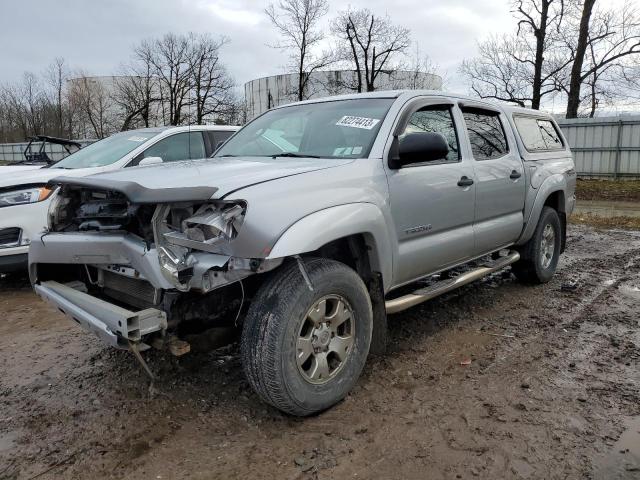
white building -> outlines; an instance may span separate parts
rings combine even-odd
[[[247,111],[247,121],[269,109],[276,106],[297,101],[296,95],[298,79],[298,74],[286,74],[261,78],[247,82],[244,86]],[[334,71],[317,71],[312,73],[308,83],[307,98],[317,98],[354,92],[357,81],[356,71],[348,70],[336,70]],[[376,81],[376,90],[405,89],[423,89],[440,90],[442,86],[442,78],[436,75],[413,71],[394,70],[380,73]]]

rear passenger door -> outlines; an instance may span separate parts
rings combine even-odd
[[[467,135],[473,157],[476,182],[475,215],[474,227],[475,241],[474,254],[478,256],[511,244],[517,240],[522,230],[524,221],[523,213],[526,189],[523,164],[516,147],[515,139],[503,112],[486,108],[463,106],[461,107],[466,129]]]

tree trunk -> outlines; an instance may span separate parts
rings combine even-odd
[[[544,59],[544,53],[549,10],[550,0],[543,0],[542,3],[540,15],[540,27],[534,31],[536,42],[536,50],[534,68],[534,72],[532,98],[532,103],[531,108],[539,111],[541,99],[542,77],[542,71]]]
[[[582,69],[586,52],[588,41],[590,19],[592,14],[593,8],[596,0],[584,0],[583,9],[580,24],[579,33],[574,62],[572,66],[571,73],[566,114],[566,118],[576,118],[578,114],[578,110],[580,105],[580,93],[582,81]]]

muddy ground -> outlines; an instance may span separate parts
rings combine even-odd
[[[323,414],[306,420],[287,417],[261,403],[247,386],[235,348],[177,359],[155,354],[146,357],[159,378],[153,389],[130,353],[110,350],[34,297],[23,279],[5,279],[0,286],[0,477],[4,479],[58,478],[169,479],[302,478],[457,479],[483,478],[574,479],[640,479],[640,232],[598,231],[582,226],[571,226],[568,250],[553,281],[545,286],[525,287],[506,274],[498,275],[390,319],[391,350],[384,358],[371,358],[357,387],[345,401]]]

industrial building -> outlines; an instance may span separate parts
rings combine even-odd
[[[298,74],[285,74],[274,76],[259,78],[246,83],[244,87],[248,121],[256,116],[273,107],[297,101]],[[357,82],[357,72],[352,70],[334,70],[332,71],[317,71],[310,74],[306,95],[307,98],[317,98],[342,94],[354,93]],[[442,86],[442,78],[437,75],[422,72],[398,70],[380,72],[376,80],[376,90],[405,89],[423,89],[440,90]]]

